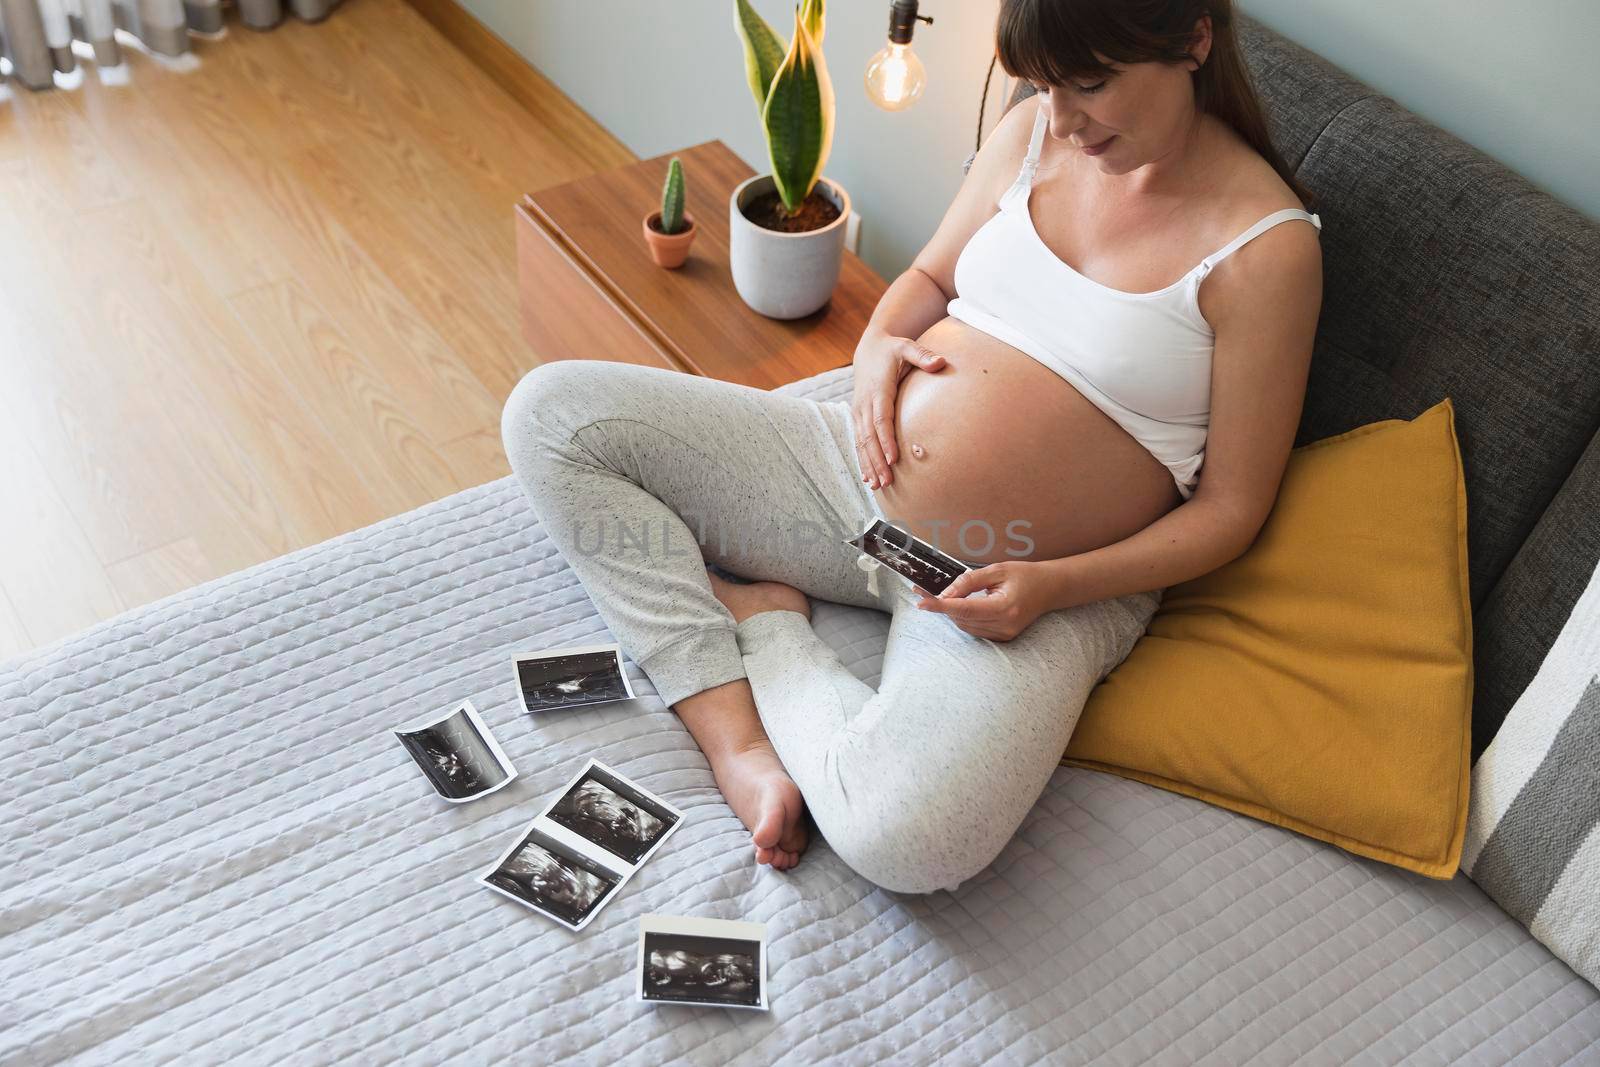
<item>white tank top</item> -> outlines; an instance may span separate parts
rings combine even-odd
[[[1000,210],[973,235],[958,258],[953,279],[958,296],[947,304],[947,313],[1013,346],[1057,373],[1168,466],[1184,501],[1192,496],[1203,462],[1209,422],[1214,331],[1200,313],[1197,300],[1200,283],[1219,261],[1266,229],[1292,219],[1305,219],[1321,229],[1319,216],[1292,207],[1267,215],[1168,287],[1153,292],[1131,293],[1106,287],[1083,276],[1053,254],[1035,228],[1027,205],[1049,115],[1040,105],[1026,158],[1018,178],[999,200]]]

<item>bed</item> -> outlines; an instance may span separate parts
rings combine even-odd
[[[1063,766],[997,862],[953,893],[898,895],[871,887],[817,841],[794,871],[760,868],[691,737],[629,660],[636,700],[529,716],[520,711],[510,664],[516,650],[607,642],[611,638],[509,477],[151,604],[0,667],[3,802],[12,859],[0,869],[0,1062],[484,1062],[682,1064],[801,1062],[1008,1063],[1561,1063],[1600,1057],[1600,996],[1464,878],[1431,881],[1176,794],[1100,773]],[[685,823],[584,931],[575,934],[483,887],[475,879],[591,755],[684,810]],[[633,973],[638,918],[647,912],[759,921],[768,928],[768,1012],[638,1002]],[[390,732],[466,698],[473,700],[520,773],[516,781],[480,801],[452,806],[436,796]],[[817,601],[814,624],[863,681],[876,682],[888,616]],[[821,399],[848,395],[846,367],[784,388]]]

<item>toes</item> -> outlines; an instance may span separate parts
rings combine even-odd
[[[758,845],[754,848],[756,863],[768,865],[777,870],[786,870],[792,868],[800,861],[800,850],[778,846],[772,847],[763,847]]]
[[[769,851],[779,845],[784,828],[784,809],[782,804],[765,804],[760,818],[752,832],[752,838],[758,849]]]
[[[809,836],[802,826],[796,825],[786,833],[775,843],[777,848],[793,854],[798,857],[806,848],[809,842]]]

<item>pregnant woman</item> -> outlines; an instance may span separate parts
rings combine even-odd
[[[1059,762],[1090,690],[1132,651],[1167,587],[1214,570],[1246,550],[1271,510],[1299,421],[1321,296],[1320,220],[1273,146],[1236,46],[1229,0],[1132,5],[1112,0],[1003,0],[996,31],[1000,63],[1039,92],[1010,109],[987,140],[932,240],[883,295],[855,351],[851,402],[821,402],[655,369],[610,362],[562,361],[532,370],[510,395],[502,423],[508,458],[536,513],[618,639],[700,744],[731,807],[751,832],[756,861],[787,869],[809,844],[805,811],[840,858],[877,885],[911,893],[953,888],[991,863],[1016,831]],[[883,518],[976,566],[939,596],[924,595],[888,571],[864,572],[848,539],[877,518]],[[892,615],[878,689],[862,684],[811,629],[809,597],[874,608]],[[748,582],[710,574],[706,562]]]

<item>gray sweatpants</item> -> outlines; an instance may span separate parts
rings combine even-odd
[[[910,587],[882,568],[873,594],[855,548],[842,543],[882,513],[858,468],[848,404],[800,398],[670,371],[611,362],[579,360],[550,363],[527,373],[506,402],[502,428],[507,457],[538,518],[593,599],[602,619],[667,704],[747,676],[765,729],[830,846],[856,871],[881,887],[913,893],[953,888],[991,863],[1016,831],[1058,765],[1089,691],[1129,654],[1160,602],[1159,589],[1047,613],[1011,642],[969,636],[946,617],[917,609]],[[762,612],[738,624],[711,592],[706,562],[745,578],[781,581],[815,598],[878,609],[892,615],[879,688],[858,681],[797,611]]]

